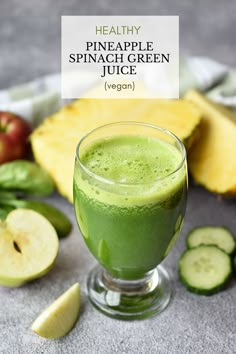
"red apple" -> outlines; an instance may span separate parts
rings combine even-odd
[[[0,111],[0,164],[5,162],[23,158],[26,152],[28,143],[28,137],[31,130],[29,125],[24,119],[17,115],[9,112]]]

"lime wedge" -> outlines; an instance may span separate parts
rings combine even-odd
[[[47,338],[53,339],[61,337],[67,334],[73,327],[77,321],[80,307],[80,288],[79,283],[76,283],[72,286],[58,298],[48,307],[42,312],[32,325],[31,329],[37,334],[42,337]]]

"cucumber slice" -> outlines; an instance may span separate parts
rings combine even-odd
[[[222,250],[216,246],[210,245],[200,245],[200,246],[187,250],[184,252],[179,261],[179,271],[180,277],[183,283],[189,290],[198,294],[206,295],[210,295],[215,293],[221,289],[226,283],[229,279],[232,273],[232,265],[230,256]]]
[[[235,240],[232,234],[227,228],[223,227],[206,226],[204,227],[198,227],[192,230],[189,234],[186,241],[187,245],[188,248],[192,248],[203,244],[208,245],[215,245],[217,246],[226,252],[226,253],[231,254],[234,252],[235,248]]]

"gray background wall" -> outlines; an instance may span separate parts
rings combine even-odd
[[[0,5],[0,88],[26,81],[38,76],[60,70],[60,15],[140,15],[180,15],[180,46],[182,55],[204,55],[212,57],[230,65],[235,65],[236,49],[236,31],[235,27],[236,5],[236,0],[138,0],[117,1],[101,0],[58,0],[39,1],[25,0],[1,0]]]

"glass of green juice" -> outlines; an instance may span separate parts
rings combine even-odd
[[[186,152],[183,144],[176,136],[167,130],[150,124],[135,122],[118,122],[99,127],[88,134],[80,141],[77,147],[74,174],[74,204],[76,216],[81,233],[87,246],[99,264],[90,273],[87,284],[89,298],[95,307],[104,313],[115,318],[131,320],[145,318],[160,312],[167,306],[171,296],[171,287],[167,271],[160,264],[171,250],[179,234],[182,225],[186,207],[187,191],[187,173]]]

